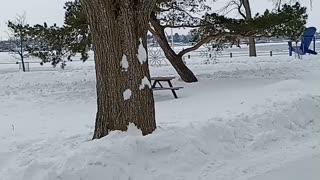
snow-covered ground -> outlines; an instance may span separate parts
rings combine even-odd
[[[142,137],[137,129],[132,125],[126,133],[115,132],[100,140],[91,141],[94,125],[96,105],[94,65],[92,61],[68,63],[65,70],[53,69],[48,65],[44,67],[34,67],[28,73],[16,72],[17,66],[0,65],[0,180],[155,180],[281,180],[285,179],[296,180],[316,180],[319,176],[320,158],[320,61],[319,56],[306,56],[301,60],[285,56],[252,58],[245,57],[220,59],[218,64],[208,64],[188,62],[199,79],[199,83],[187,84],[176,78],[174,85],[186,87],[178,92],[179,99],[174,99],[170,92],[155,92],[157,124],[159,128],[151,135]],[[178,76],[171,66],[151,67],[152,75]],[[0,61],[9,58],[1,53]]]

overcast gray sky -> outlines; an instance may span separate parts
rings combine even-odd
[[[16,17],[16,14],[23,14],[25,11],[27,18],[27,22],[30,24],[35,24],[39,23],[48,22],[49,24],[53,23],[62,24],[63,22],[64,13],[63,4],[68,0],[0,0],[0,38],[8,38],[6,33],[7,29],[6,23],[7,21]],[[318,9],[320,6],[320,0],[313,0],[313,8],[311,11],[309,3],[308,4],[309,0],[305,0],[304,6],[305,4],[309,9],[309,15],[308,26],[316,26],[320,31],[320,10]],[[267,8],[272,8],[272,0],[250,0],[254,13],[259,12],[263,12]],[[219,0],[219,4],[226,2],[226,0]]]
[[[7,21],[15,18],[17,14],[23,14],[25,11],[27,18],[27,22],[30,24],[37,24],[45,22],[52,23],[57,22],[58,24],[62,24],[64,15],[64,11],[63,6],[66,0],[0,0],[0,38],[8,38],[6,33],[7,29],[6,23]]]

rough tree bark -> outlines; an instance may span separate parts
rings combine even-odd
[[[256,51],[256,47],[255,38],[254,37],[250,37],[249,40],[249,56],[252,57],[256,57],[257,55]],[[242,0],[243,5],[245,9],[246,17],[246,19],[247,21],[252,20],[252,14],[250,5],[249,0]]]
[[[110,131],[115,130],[126,131],[129,123],[133,123],[141,130],[143,135],[151,134],[156,128],[154,103],[153,94],[150,85],[150,76],[147,61],[146,39],[150,12],[155,2],[154,0],[81,0],[87,15],[93,36],[94,55],[96,67],[97,93],[97,106],[96,123],[94,135],[94,139],[100,138],[106,136]]]

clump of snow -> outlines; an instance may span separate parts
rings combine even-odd
[[[125,101],[130,99],[132,95],[132,91],[130,89],[126,89],[123,93],[123,96]]]
[[[138,128],[134,123],[129,123],[128,127],[127,132],[124,132],[128,135],[133,136],[140,136],[142,135],[142,131],[139,129]]]
[[[129,123],[127,127],[127,131],[123,132],[124,131],[111,131],[107,137],[103,138],[101,140],[97,140],[95,141],[100,141],[106,139],[116,139],[131,138],[129,139],[136,138],[141,138],[142,134],[142,131],[133,123]]]
[[[145,89],[145,87],[149,88],[150,90],[151,86],[149,79],[145,76],[144,77],[141,81],[141,84],[139,88],[141,90]]]
[[[147,52],[143,45],[142,39],[140,38],[139,40],[140,44],[139,44],[137,57],[138,57],[140,64],[142,64],[146,63],[147,59]]]
[[[124,71],[127,71],[129,67],[129,64],[127,60],[127,56],[124,54],[121,61],[121,66]]]

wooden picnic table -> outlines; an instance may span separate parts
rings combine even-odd
[[[182,87],[173,87],[173,84],[172,86],[171,80],[175,79],[175,77],[151,77],[151,83],[153,80],[152,86],[152,90],[156,91],[159,90],[171,90],[173,94],[173,96],[177,99],[178,97],[175,91],[184,88]],[[162,83],[161,85],[161,82],[167,82],[169,86],[170,87],[164,87]],[[158,85],[160,86],[157,86]]]

